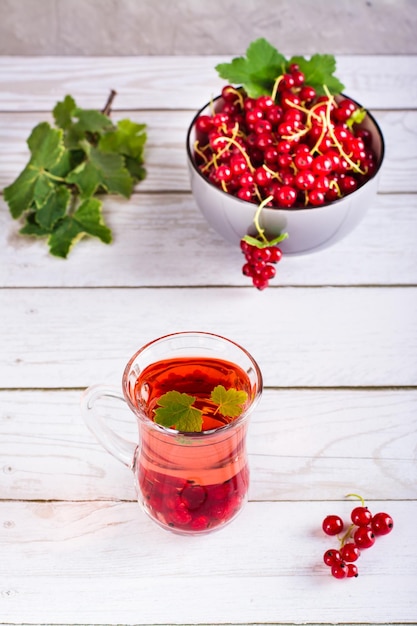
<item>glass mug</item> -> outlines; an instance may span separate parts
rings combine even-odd
[[[226,338],[206,332],[180,332],[161,337],[147,344],[136,352],[126,365],[122,379],[122,393],[112,387],[104,385],[93,385],[84,392],[81,401],[82,413],[86,424],[106,450],[133,471],[139,501],[146,513],[162,527],[180,534],[203,534],[222,527],[236,517],[248,498],[249,474],[246,439],[249,416],[262,395],[262,374],[255,360],[244,348]],[[154,421],[156,409],[162,403],[161,396],[173,390],[193,404],[202,423],[200,431],[177,430]],[[137,418],[139,443],[129,441],[112,430],[98,413],[95,401],[106,396],[124,400]],[[240,414],[232,418],[223,416],[221,406],[211,404],[211,393],[216,387],[224,394],[231,389],[242,392],[245,399],[239,408]]]

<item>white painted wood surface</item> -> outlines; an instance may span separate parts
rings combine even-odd
[[[66,262],[49,256],[44,243],[21,238],[3,199],[0,205],[0,624],[356,624],[417,624],[417,555],[415,532],[417,485],[417,199],[416,192],[417,68],[413,57],[351,57],[338,58],[339,74],[352,96],[372,108],[383,130],[387,149],[379,195],[356,231],[332,249],[306,257],[283,259],[274,286],[259,294],[240,274],[241,254],[206,226],[189,192],[184,146],[186,128],[196,109],[221,88],[213,68],[219,58],[0,58],[0,188],[10,183],[27,161],[26,139],[33,125],[50,117],[50,108],[68,92],[83,106],[100,107],[110,88],[118,89],[114,118],[126,117],[148,123],[147,177],[129,201],[106,198],[105,214],[116,240],[109,246],[87,239],[75,248]],[[94,381],[118,385],[125,362],[140,345],[162,333],[193,328],[219,332],[244,344],[260,362],[267,389],[251,422],[248,443],[251,467],[250,502],[235,523],[212,536],[191,540],[161,531],[138,509],[131,472],[105,453],[86,428],[78,411],[81,391]],[[329,542],[320,530],[322,518],[330,512],[348,515],[352,504],[343,497],[351,491],[362,493],[373,511],[385,509],[395,517],[395,530],[359,558],[360,578],[347,581],[333,580],[320,559]],[[134,439],[135,426],[124,408],[110,403],[103,407],[112,426]]]

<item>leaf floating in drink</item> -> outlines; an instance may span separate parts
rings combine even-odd
[[[218,385],[213,390],[211,394],[211,400],[218,405],[218,410],[223,416],[235,418],[239,416],[242,412],[244,403],[248,400],[248,394],[244,391],[231,388],[227,390],[222,385]]]
[[[185,393],[181,393],[177,391],[169,391],[159,398],[157,402],[159,408],[155,409],[155,416],[154,421],[163,426],[170,428],[175,427],[175,429],[184,432],[201,432],[203,422],[202,415],[202,411],[192,406],[195,402],[196,398]]]
[[[204,411],[194,406],[197,398],[186,393],[183,393],[173,390],[162,395],[157,401],[158,408],[154,409],[154,421],[162,426],[184,432],[201,432],[203,428]],[[211,403],[215,406],[214,415],[219,412],[222,416],[234,419],[240,416],[244,409],[244,405],[248,398],[248,392],[232,388],[227,389],[222,385],[217,385],[212,391],[210,397]]]

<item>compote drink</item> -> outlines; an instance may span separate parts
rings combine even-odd
[[[142,429],[135,471],[142,502],[149,515],[162,525],[184,534],[208,531],[232,520],[246,500],[249,480],[249,473],[245,441],[247,422],[244,409],[252,402],[254,392],[249,377],[245,371],[233,363],[215,358],[186,357],[159,361],[148,366],[139,375],[134,386],[133,399],[138,409],[144,412],[149,420],[149,427]],[[154,422],[155,410],[159,398],[169,391],[175,391],[195,397],[194,406],[202,411],[202,432],[182,432],[161,426],[156,426]],[[223,416],[210,398],[211,393],[218,384],[228,389],[247,392],[247,400],[242,409],[242,417],[232,418]]]

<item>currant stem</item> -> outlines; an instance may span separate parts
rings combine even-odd
[[[253,221],[259,235],[264,243],[267,244],[269,243],[268,239],[266,238],[264,233],[265,231],[261,227],[259,222],[259,218],[264,207],[273,199],[273,195],[270,195],[260,203],[255,214],[254,219]]]
[[[338,140],[334,132],[333,126],[331,122],[330,115],[330,106],[331,102],[334,102],[334,97],[330,93],[326,85],[323,85],[324,89],[328,98],[328,103],[326,109],[326,120],[329,134],[337,147],[340,153],[346,160],[354,171],[360,174],[364,174],[366,173],[362,170],[360,168],[345,152],[342,146]]]
[[[276,78],[273,88],[271,96],[271,97],[275,102],[276,98],[279,84],[281,82],[283,78],[283,74],[282,74]]]
[[[351,536],[352,531],[355,526],[353,523],[348,527],[348,529],[339,541],[340,541],[340,545],[342,548],[345,544],[345,543]]]
[[[110,92],[108,99],[103,109],[102,108],[102,113],[105,115],[110,116],[111,112],[111,107],[114,99],[117,94],[117,93],[113,88]]]
[[[359,499],[361,503],[362,507],[365,507],[365,501],[363,497],[357,494],[351,493],[346,495],[347,499],[349,497],[353,497]]]

